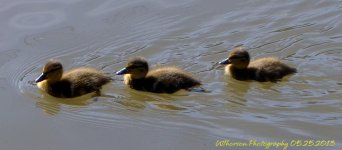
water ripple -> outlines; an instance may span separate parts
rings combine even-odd
[[[49,27],[55,25],[64,21],[65,19],[65,15],[63,12],[55,11],[49,11],[45,12],[34,12],[22,14],[19,14],[13,17],[10,21],[10,26],[12,26],[21,29],[36,29],[40,28]]]

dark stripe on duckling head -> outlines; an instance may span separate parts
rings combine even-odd
[[[219,64],[225,65],[226,64],[232,64],[232,61],[249,61],[250,59],[249,53],[248,53],[244,47],[236,47],[229,53],[228,58],[225,59],[219,62]]]
[[[130,59],[128,62],[126,67],[116,72],[116,75],[120,75],[127,74],[131,73],[132,71],[136,71],[138,70],[143,72],[147,72],[148,70],[148,64],[146,60],[142,57],[137,57]]]
[[[56,67],[56,68],[49,70],[45,72],[44,73],[44,74],[48,74],[51,73],[55,71],[61,70],[63,68],[61,67]]]
[[[232,64],[232,63],[237,61],[240,62],[246,62],[250,61],[250,60],[249,56],[231,56],[233,57],[229,57],[228,60],[229,63],[227,64]]]
[[[133,65],[135,66],[131,66],[123,68],[115,73],[117,74],[115,75],[122,75],[131,73],[133,70],[140,70],[145,71],[146,70],[146,66],[140,65]]]
[[[46,79],[47,79],[47,75],[50,73],[60,70],[64,69],[63,68],[60,62],[55,60],[51,60],[44,66],[43,71],[43,73],[37,78],[36,78],[35,82],[37,83],[42,81]]]
[[[244,61],[249,61],[249,56],[232,56],[230,57],[225,59],[219,62],[219,64],[225,65],[226,64],[230,64],[233,63],[231,62],[235,60]]]
[[[40,73],[42,74],[37,78],[35,80],[36,83],[40,82],[46,79],[47,79],[47,74],[48,74],[55,71],[62,69],[60,68],[56,68],[52,70],[50,70],[47,72]]]

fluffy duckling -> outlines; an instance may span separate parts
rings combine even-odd
[[[96,92],[96,94],[100,94],[100,90],[103,85],[109,83],[112,79],[101,72],[95,69],[82,67],[83,68],[77,68],[63,74],[63,68],[61,63],[55,60],[50,60],[43,68],[43,72],[35,81],[37,84],[38,88],[42,90],[55,97],[64,98],[71,98],[76,97],[93,92]]]
[[[174,67],[165,67],[149,71],[149,67],[147,62],[144,58],[140,57],[136,57],[129,60],[127,66],[116,73],[116,75],[124,75],[124,83],[133,89],[137,90],[153,92],[158,93],[167,93],[171,94],[181,89],[189,90],[193,87],[201,85],[200,81],[194,78],[186,72],[178,68]]]
[[[262,82],[268,81],[275,82],[279,80],[283,77],[289,74],[296,73],[296,69],[289,66],[281,62],[279,59],[271,57],[260,58],[250,62],[250,57],[248,52],[242,47],[238,47],[234,49],[230,53],[227,59],[221,61],[220,64],[228,64],[225,68],[225,74],[227,74],[238,80],[254,80]]]

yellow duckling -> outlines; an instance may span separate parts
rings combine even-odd
[[[103,85],[109,83],[112,79],[96,69],[83,67],[74,69],[68,72],[63,74],[63,68],[61,63],[55,60],[51,60],[43,67],[43,72],[35,81],[37,84],[38,88],[42,90],[55,97],[64,98],[71,98],[76,97],[93,92],[96,92],[96,94],[100,94],[100,90]]]
[[[153,92],[158,93],[167,93],[171,94],[181,89],[189,90],[193,87],[201,85],[200,81],[194,78],[188,73],[178,68],[174,67],[165,67],[149,71],[148,63],[144,58],[140,57],[136,57],[129,60],[127,66],[116,73],[116,75],[124,75],[124,83],[133,89],[137,90]]]
[[[275,82],[279,80],[283,77],[289,74],[296,73],[296,69],[289,66],[281,62],[280,61],[279,59],[271,57],[260,58],[250,62],[250,58],[249,54],[245,49],[241,47],[238,47],[234,49],[230,53],[227,59],[221,61],[219,64],[228,64],[225,68],[225,74],[227,74],[238,80],[254,80],[263,82],[268,81]]]

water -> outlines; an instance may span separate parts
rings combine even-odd
[[[53,150],[68,149],[144,149],[148,150],[171,149],[264,149],[264,147],[215,147],[217,140],[248,142],[253,139],[272,142],[298,140],[334,140],[338,144],[333,147],[306,147],[310,149],[341,149],[342,98],[342,43],[342,1],[334,0],[308,1],[304,0],[290,1],[252,0],[241,1],[227,0],[210,1],[200,0],[169,0],[99,1],[85,0],[49,1],[31,0],[11,1],[3,0],[0,9],[1,28],[0,33],[0,97],[0,141],[1,149],[26,149],[30,150],[45,149]],[[84,99],[73,101],[56,99],[42,93],[36,88],[34,80],[40,73],[42,65],[51,57],[62,61],[65,69],[81,66],[95,67],[109,73],[113,73],[124,66],[129,58],[135,56],[145,56],[153,67],[168,65],[177,66],[195,74],[204,83],[203,87],[211,91],[210,93],[189,93],[185,95],[176,95],[156,94],[134,91],[123,86],[121,76],[112,75],[115,81],[103,90],[104,95],[95,99]],[[237,45],[243,45],[249,48],[252,57],[276,56],[298,69],[298,73],[288,77],[276,84],[238,81],[223,76],[223,68],[218,66],[217,62],[226,57],[230,49]],[[290,147],[287,149],[296,149],[302,147]]]

